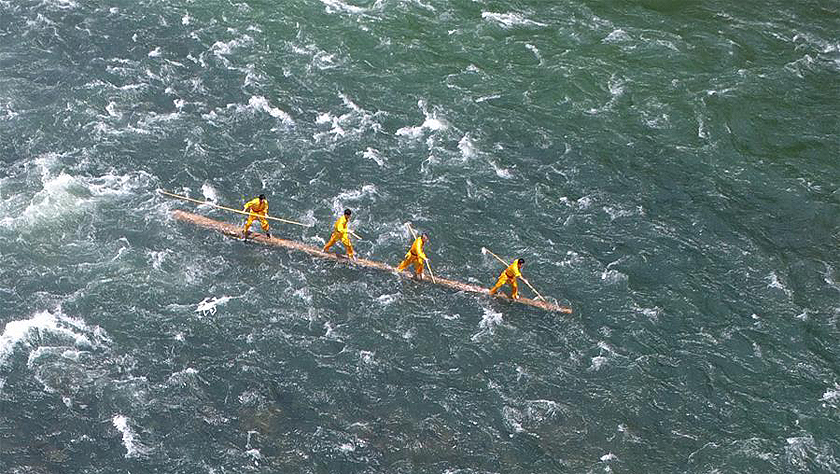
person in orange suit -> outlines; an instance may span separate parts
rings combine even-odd
[[[500,275],[496,283],[489,291],[490,295],[495,295],[499,288],[506,283],[510,283],[512,290],[510,297],[514,299],[519,299],[517,279],[522,276],[521,270],[524,266],[525,262],[521,257],[509,265]]]
[[[348,226],[352,213],[350,209],[345,209],[343,215],[336,220],[331,237],[327,244],[323,247],[323,251],[327,252],[330,247],[340,240],[344,246],[348,257],[355,258],[352,244],[349,237],[350,232]]]
[[[265,218],[268,212],[268,202],[264,194],[260,194],[257,198],[253,199],[245,204],[243,211],[249,213],[248,217],[243,230],[244,238],[248,237],[252,223],[257,219],[260,219],[261,228],[269,239],[271,237],[268,220]]]
[[[415,277],[422,280],[425,267],[424,266],[425,261],[428,259],[423,250],[424,245],[429,241],[429,236],[425,233],[415,239],[409,250],[406,254],[404,259],[400,264],[397,269],[398,272],[403,270],[413,263],[415,268]]]

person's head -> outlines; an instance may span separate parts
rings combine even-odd
[[[258,197],[260,201],[265,201],[266,199],[265,195],[264,194],[260,194]]]
[[[350,218],[352,214],[352,211],[349,209],[345,209],[343,214],[347,219],[351,219]]]
[[[422,240],[424,244],[428,243],[430,239],[427,233],[423,233],[421,236]]]
[[[525,264],[525,260],[523,258],[519,258],[518,261],[519,267],[522,268]]]

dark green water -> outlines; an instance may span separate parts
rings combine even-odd
[[[743,473],[840,472],[840,283],[840,165],[840,4],[836,2],[546,1],[289,1],[285,2],[0,0],[0,450],[1,473]],[[398,263],[410,242],[405,221],[430,234],[429,254],[437,274],[490,287],[501,267],[479,249],[528,260],[524,273],[539,291],[576,310],[570,317],[325,262],[280,249],[248,245],[170,219],[171,210],[184,209],[237,223],[239,216],[160,197],[159,188],[237,208],[260,192],[269,195],[272,214],[313,224],[311,229],[273,223],[276,235],[321,246],[341,209],[353,208],[358,252],[374,260]]]

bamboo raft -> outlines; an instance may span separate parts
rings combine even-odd
[[[354,260],[333,253],[323,252],[320,248],[299,242],[273,237],[269,238],[263,234],[251,232],[247,240],[267,245],[304,252],[315,257],[367,268],[396,273],[397,268],[384,263],[362,258],[358,258]],[[514,300],[503,294],[490,295],[487,288],[443,278],[437,276],[434,283],[460,291],[475,293],[490,297],[500,298],[506,301],[523,304],[553,312],[572,313],[572,309],[551,302],[523,297]],[[196,214],[175,209],[171,215],[176,219],[208,229],[217,231],[227,236],[242,239],[241,227]],[[423,282],[432,283],[428,279]]]

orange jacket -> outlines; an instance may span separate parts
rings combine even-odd
[[[268,210],[268,202],[269,201],[265,200],[261,203],[259,198],[255,198],[246,203],[243,210],[246,211],[250,211],[254,213],[263,215],[267,214]]]
[[[334,225],[334,231],[343,234],[341,235],[346,235],[348,232],[348,220],[347,216],[343,215],[338,218]]]
[[[408,253],[415,256],[424,261],[428,259],[427,258],[423,250],[424,243],[422,237],[423,236],[418,236],[413,243]]]
[[[522,276],[519,266],[519,260],[517,259],[512,262],[503,273],[507,276],[508,279],[513,279]]]

